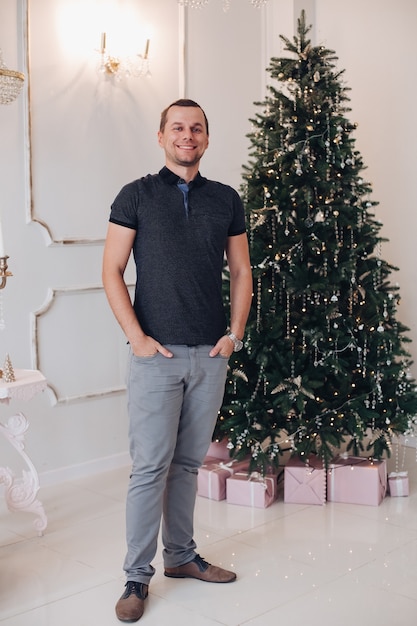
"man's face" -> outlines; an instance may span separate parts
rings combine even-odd
[[[197,107],[192,107],[172,106],[168,111],[165,128],[163,132],[159,131],[158,136],[159,145],[164,149],[166,158],[166,164],[168,168],[175,166],[190,167],[197,165],[208,146],[209,141],[204,116],[202,110]]]

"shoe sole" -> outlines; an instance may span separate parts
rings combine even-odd
[[[229,580],[224,581],[208,580],[196,576],[180,574],[172,574],[165,572],[164,571],[164,575],[167,577],[180,579],[184,579],[186,578],[199,580],[203,582],[206,582],[218,584],[225,584],[236,581],[236,577]]]

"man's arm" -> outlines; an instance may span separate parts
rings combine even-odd
[[[230,273],[230,329],[239,339],[243,338],[246,323],[251,305],[253,286],[248,243],[246,234],[229,237],[226,246],[226,255]],[[233,350],[233,345],[230,339],[225,336],[221,338],[211,351],[209,356],[214,356],[220,352],[225,355],[230,356]]]
[[[167,349],[154,339],[144,333],[137,319],[124,278],[124,274],[131,252],[136,232],[135,230],[115,224],[109,223],[107,235],[104,249],[102,271],[102,281],[109,304],[129,343],[133,352],[137,356],[149,356],[154,354],[158,351],[168,358],[173,355]]]

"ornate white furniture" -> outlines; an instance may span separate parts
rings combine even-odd
[[[23,459],[29,470],[22,470],[22,476],[17,478],[9,467],[0,467],[0,484],[5,484],[5,497],[7,505],[10,511],[27,511],[35,514],[34,526],[41,536],[47,525],[47,518],[42,503],[36,498],[39,488],[39,480],[37,472],[32,462],[24,450],[24,436],[29,426],[27,418],[20,412],[15,415],[9,417],[5,425],[0,422],[0,431]],[[28,401],[46,388],[47,383],[45,377],[37,370],[18,370],[14,370],[15,378],[14,382],[7,383],[0,379],[0,402],[8,404],[12,399]]]

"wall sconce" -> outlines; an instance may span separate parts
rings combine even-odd
[[[13,275],[12,274],[12,273],[8,271],[7,272],[8,268],[7,259],[10,258],[6,255],[2,256],[0,256],[0,290],[4,288],[6,286],[7,278]]]
[[[2,53],[0,49],[0,104],[9,104],[17,98],[23,86],[24,80],[24,75],[20,72],[9,70],[3,62]],[[1,219],[0,221],[0,290],[6,286],[7,278],[13,275],[8,270],[7,260],[9,257],[5,254],[4,247]],[[0,329],[3,322],[0,318]],[[0,317],[2,318],[1,309],[0,311]]]
[[[2,227],[1,220],[0,223],[0,290],[6,286],[7,278],[13,274],[7,271],[8,269],[7,259],[10,258],[5,253],[4,249],[4,245]]]
[[[23,86],[24,80],[24,75],[20,72],[9,70],[4,63],[1,50],[0,51],[0,104],[8,104],[14,101],[18,96]]]
[[[101,43],[99,52],[101,57],[99,71],[109,77],[115,77],[118,81],[125,77],[130,77],[139,78],[143,76],[150,77],[151,75],[149,61],[149,51],[150,41],[148,38],[146,41],[145,49],[143,54],[137,54],[130,56],[123,57],[110,54],[107,52],[106,34],[104,31],[101,35]]]

